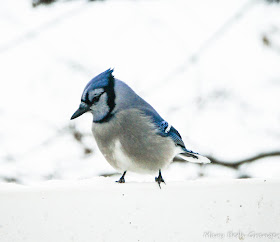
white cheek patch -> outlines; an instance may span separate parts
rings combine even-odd
[[[101,96],[98,102],[94,103],[91,107],[91,109],[93,109],[97,112],[105,112],[103,111],[108,109],[106,108],[109,108],[107,104],[107,94],[105,93],[102,95]]]
[[[109,107],[107,103],[107,98],[108,98],[106,93],[105,93],[103,94],[102,94],[98,102],[94,103],[90,108],[93,115],[94,121],[102,120],[102,119],[107,116],[110,110]]]

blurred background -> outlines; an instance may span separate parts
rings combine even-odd
[[[163,118],[172,124],[181,133],[187,148],[208,156],[214,163],[203,166],[189,163],[175,162],[162,174],[166,181],[208,178],[246,178],[251,177],[274,178],[280,177],[280,1],[256,0],[203,0],[199,1],[183,0],[110,0],[99,1],[77,0],[10,0],[0,2],[0,142],[0,181],[30,184],[52,179],[85,179],[97,176],[119,176],[102,156],[91,134],[92,115],[84,115],[75,121],[70,121],[71,116],[78,107],[83,88],[91,78],[109,68],[115,68],[114,75],[128,84],[140,95],[156,108]],[[127,174],[127,181],[154,181],[152,176]]]

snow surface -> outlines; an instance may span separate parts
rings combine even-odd
[[[0,187],[1,204],[0,209],[0,241],[11,242],[44,242],[57,241],[62,242],[115,241],[128,242],[141,241],[179,242],[234,241],[275,242],[280,241],[280,207],[279,180],[250,179],[240,180],[207,180],[180,182],[170,182],[159,189],[157,183],[136,183],[116,184],[112,178],[96,178],[82,181],[53,181],[31,186],[2,183]]]
[[[274,46],[280,46],[280,5],[267,3],[259,0],[251,1],[240,0],[230,1],[215,0],[189,1],[182,0],[134,1],[62,1],[49,6],[31,7],[31,1],[11,0],[0,2],[0,69],[0,180],[5,177],[17,179],[20,183],[31,183],[51,179],[85,179],[114,171],[100,153],[90,133],[91,115],[85,115],[71,123],[69,119],[78,106],[83,88],[92,77],[111,67],[115,68],[115,76],[124,81],[156,108],[162,116],[179,130],[188,148],[206,155],[210,154],[221,159],[232,161],[248,157],[261,152],[278,150],[280,146],[279,130],[280,112],[279,106],[280,96],[280,53],[273,48],[263,44],[262,38],[265,33]],[[196,178],[202,170],[208,177],[219,177],[232,178],[237,176],[234,170],[209,165],[202,168],[192,164],[175,164],[163,173],[166,180],[184,180]],[[242,173],[256,177],[279,177],[280,173],[279,156],[259,161],[242,167]],[[75,124],[78,130],[86,134],[83,140],[86,146],[93,149],[93,154],[85,155],[81,144],[75,141],[67,127],[71,124]],[[152,181],[153,177],[134,177],[130,180]]]

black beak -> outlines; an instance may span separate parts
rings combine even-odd
[[[87,104],[83,102],[82,102],[79,107],[73,115],[72,114],[71,120],[76,118],[80,116],[90,110],[90,106]]]

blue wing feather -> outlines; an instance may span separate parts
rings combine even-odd
[[[165,137],[171,137],[175,144],[180,146],[187,151],[187,149],[186,149],[183,141],[181,136],[177,130],[172,126],[171,127],[168,131],[168,125],[169,125],[155,110],[151,109],[147,109],[143,110],[147,116],[151,117],[152,121],[156,126],[158,128],[157,130],[159,135]]]
[[[182,154],[184,154],[186,156],[192,157],[196,159],[198,158],[195,154],[199,155],[200,154],[187,149],[186,148],[181,136],[177,130],[172,126],[168,129],[169,124],[152,108],[145,109],[143,109],[144,113],[148,116],[151,117],[153,123],[156,125],[157,129],[157,133],[161,136],[166,137],[170,137],[174,142],[176,146],[180,146],[181,147],[183,151]]]
[[[179,145],[180,146],[183,148],[185,148],[185,146],[181,136],[177,130],[176,130],[172,125],[168,131],[168,125],[169,125],[166,121],[162,121],[159,125],[159,127],[158,131],[159,135],[160,135],[164,137],[170,137],[174,141],[175,145]]]

